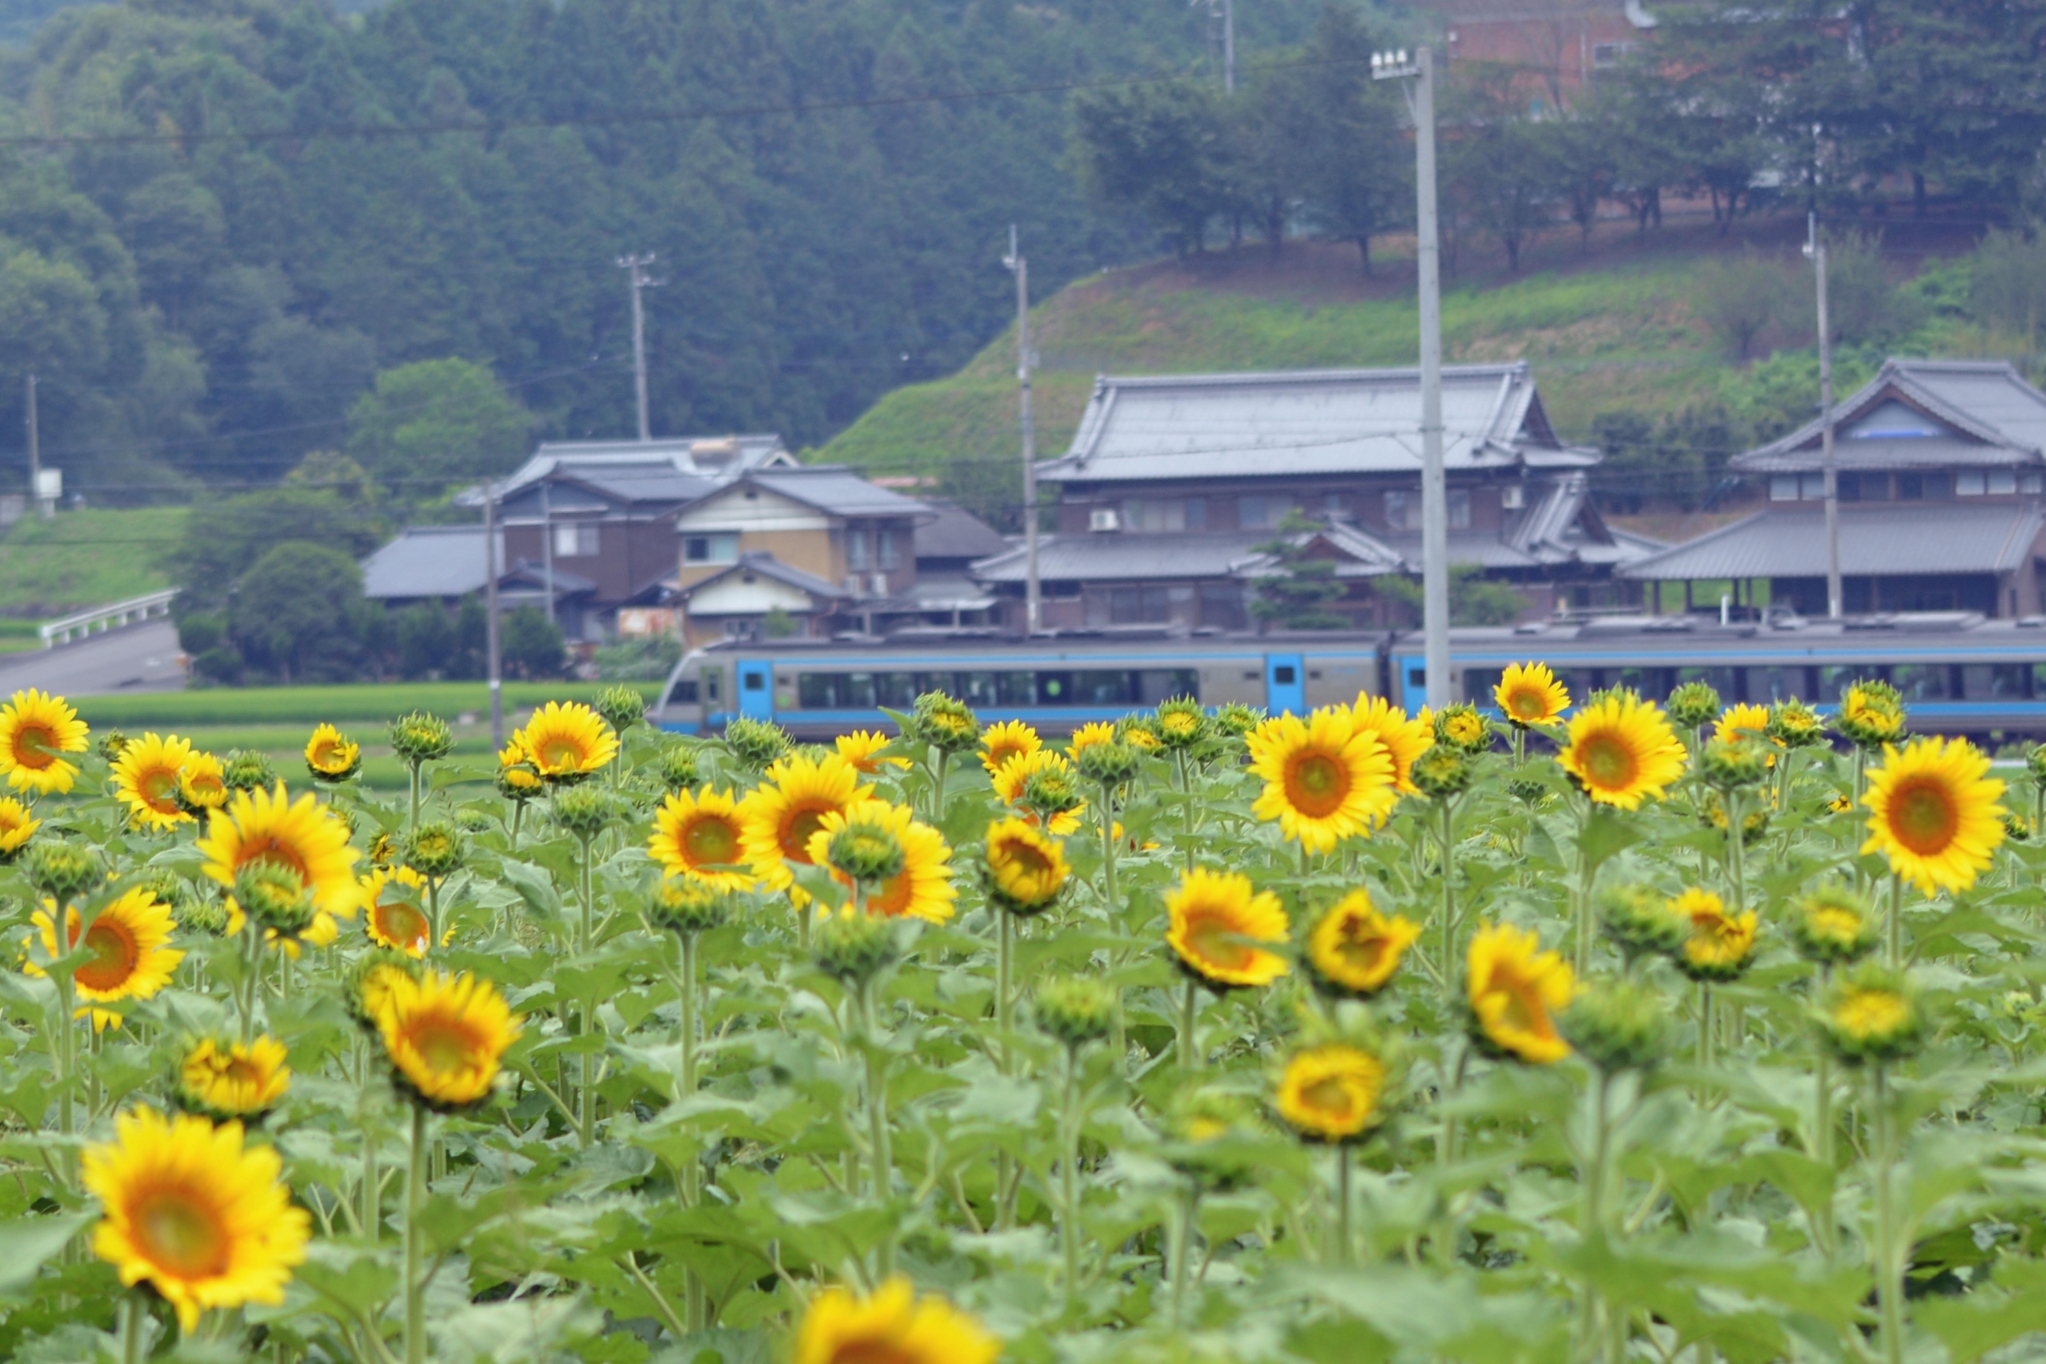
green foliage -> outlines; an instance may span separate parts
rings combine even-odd
[[[230,609],[230,627],[245,662],[286,682],[343,680],[360,675],[363,665],[360,646],[367,612],[372,609],[363,597],[361,573],[353,557],[328,545],[289,540],[265,551],[238,581]]]
[[[180,612],[215,609],[226,602],[230,591],[264,554],[288,541],[317,544],[354,559],[366,554],[384,539],[383,527],[366,509],[348,504],[333,492],[288,486],[197,503],[182,520],[182,536],[163,558],[165,570],[182,589],[176,605]]]
[[[456,481],[505,474],[528,455],[531,420],[485,367],[457,358],[416,362],[377,375],[374,390],[361,396],[348,411],[347,453],[394,495],[407,500],[430,500]]]
[[[181,507],[126,510],[93,509],[65,510],[48,523],[30,515],[0,534],[0,615],[50,616],[159,591],[176,583],[159,561],[181,538],[188,511]]]
[[[506,614],[501,624],[500,648],[504,669],[511,675],[529,679],[559,676],[565,664],[565,647],[562,631],[539,606],[523,604]]]
[[[1449,565],[1450,611],[1452,626],[1493,626],[1516,623],[1528,613],[1528,602],[1511,584],[1487,580],[1482,565],[1466,562]],[[1404,607],[1411,619],[1418,624],[1425,608],[1424,586],[1419,578],[1386,576],[1373,580],[1373,589],[1381,596]]]
[[[1321,528],[1319,524],[1291,511],[1280,525],[1281,536],[1257,546],[1259,552],[1274,557],[1274,570],[1255,579],[1248,609],[1253,618],[1291,630],[1333,630],[1351,627],[1351,617],[1330,608],[1346,594],[1346,587],[1335,579],[1336,562],[1331,558],[1313,556],[1303,539]]]
[[[665,681],[682,656],[682,642],[673,636],[664,634],[621,639],[613,644],[601,645],[595,650],[593,659],[600,679],[613,682],[646,681]]]

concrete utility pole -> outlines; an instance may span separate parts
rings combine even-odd
[[[543,573],[547,600],[546,610],[549,623],[556,623],[556,607],[553,562],[553,540],[551,518],[550,482],[542,481],[541,488]]]
[[[37,388],[37,377],[31,373],[26,376],[25,414],[30,475],[29,497],[36,505],[40,517],[46,521],[54,518],[54,505],[43,498],[39,443]]]
[[[495,482],[484,485],[484,542],[486,566],[486,653],[493,753],[504,744],[504,722],[502,684],[501,643],[499,623],[499,580],[501,565],[497,547],[497,510],[498,490]]]
[[[617,265],[629,271],[632,306],[633,346],[636,394],[638,440],[643,443],[651,441],[648,390],[644,337],[642,290],[660,286],[664,281],[653,280],[645,274],[645,267],[653,263],[656,257],[653,253],[625,255],[617,259]]]
[[[1233,0],[1222,0],[1223,24],[1223,57],[1225,93],[1234,93],[1236,86],[1235,71],[1236,67],[1233,13]]]
[[[1417,251],[1420,339],[1424,604],[1424,646],[1427,704],[1438,711],[1449,704],[1449,589],[1447,557],[1447,509],[1442,408],[1439,259],[1433,65],[1430,48],[1416,48],[1411,65],[1405,52],[1372,55],[1374,79],[1413,79],[1409,104],[1417,131]]]
[[[1804,252],[1814,260],[1816,280],[1824,515],[1827,556],[1827,597],[1829,618],[1839,619],[1844,613],[1844,593],[1839,545],[1837,468],[1835,448],[1828,293],[1828,262],[1826,246],[1817,230],[1816,213],[1808,214],[1808,240]]]
[[[1012,223],[1006,265],[1014,272],[1017,284],[1018,336],[1018,366],[1023,474],[1023,516],[1026,553],[1026,620],[1028,633],[1035,634],[1042,628],[1038,540],[1038,496],[1035,456],[1032,387],[1032,357],[1029,339],[1027,261],[1020,253],[1016,228]]]

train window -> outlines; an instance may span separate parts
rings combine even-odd
[[[960,690],[954,694],[971,706],[989,706],[996,703],[996,674],[991,672],[963,672],[958,675]]]
[[[1822,702],[1837,702],[1845,691],[1856,682],[1884,680],[1884,670],[1880,665],[1868,664],[1819,666],[1818,671],[1817,699]]]
[[[1166,700],[1178,697],[1198,698],[1198,672],[1192,669],[1151,669],[1137,673],[1137,694],[1134,703],[1141,706],[1155,706]]]
[[[999,704],[1006,706],[1031,706],[1036,704],[1036,673],[1024,671],[1008,671],[996,675],[996,693]]]
[[[1036,676],[1036,688],[1039,704],[1053,706],[1073,704],[1074,688],[1071,674],[1064,672],[1039,672]]]
[[[798,674],[798,704],[801,709],[837,709],[836,685],[839,680],[835,674],[807,673]]]
[[[717,703],[721,701],[722,681],[722,669],[718,667],[705,667],[702,672],[702,680],[705,700],[710,703]]]
[[[2046,663],[2035,663],[2030,666],[2031,678],[2031,690],[2030,694],[2036,697],[2046,697]]]
[[[1296,669],[1290,665],[1277,665],[1272,670],[1272,682],[1277,685],[1292,685],[1296,680],[1297,676]]]
[[[1424,666],[1423,668],[1408,668],[1407,673],[1407,684],[1409,688],[1420,689],[1426,689],[1426,671]],[[1282,680],[1291,681],[1290,676]]]
[[[840,708],[871,710],[878,705],[875,675],[868,673],[843,674],[839,679],[837,704]]]
[[[1906,701],[1915,701],[1945,699],[1950,695],[1949,666],[1944,664],[1929,665],[1899,665],[1892,669],[1892,683]]]
[[[914,703],[916,692],[914,675],[905,673],[883,673],[874,675],[877,705],[897,710],[908,710]]]
[[[1466,667],[1463,671],[1466,701],[1476,705],[1488,707],[1496,705],[1495,689],[1503,677],[1503,671],[1495,669],[1480,669]]]
[[[1135,704],[1131,673],[1124,671],[1080,671],[1072,674],[1074,704],[1105,706],[1125,706]]]
[[[920,672],[912,675],[914,694],[919,695],[935,691],[957,696],[954,674],[947,672]]]
[[[764,670],[746,670],[742,676],[742,685],[745,690],[752,691],[764,690],[766,685],[766,674]]]
[[[1797,697],[1809,690],[1805,668],[1754,667],[1745,669],[1745,687],[1739,699],[1755,704],[1774,704]],[[1731,701],[1735,699],[1732,689],[1715,683],[1724,700]],[[1732,670],[1711,669],[1707,670],[1684,670],[1731,674]]]
[[[699,691],[698,682],[694,679],[685,678],[677,680],[671,691],[670,702],[674,704],[697,704]]]
[[[1618,669],[1614,684],[1632,691],[1645,700],[1660,702],[1668,696],[1667,669],[1630,667]]]
[[[1963,696],[1968,700],[2018,698],[2027,696],[2031,669],[2022,664],[1991,664],[1987,665],[1968,665],[1963,668]]]
[[[1725,701],[1731,702],[1737,698],[1737,673],[1734,668],[1694,667],[1679,667],[1674,670],[1674,685],[1702,681],[1713,687]]]

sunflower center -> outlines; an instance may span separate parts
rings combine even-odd
[[[218,1275],[227,1269],[229,1238],[215,1210],[206,1206],[183,1189],[169,1189],[147,1195],[134,1210],[131,1221],[137,1238],[150,1261],[179,1278],[196,1279]]]
[[[1902,997],[1887,991],[1861,991],[1853,994],[1842,1003],[1836,1014],[1836,1025],[1852,1036],[1872,1036],[1892,1031],[1906,1020],[1907,1010]]]
[[[1340,809],[1350,793],[1351,782],[1347,768],[1332,755],[1309,751],[1295,757],[1289,765],[1286,774],[1286,792],[1290,803],[1298,811],[1312,818],[1324,818]]]
[[[415,1024],[412,1033],[412,1045],[428,1068],[439,1075],[463,1070],[470,1062],[476,1043],[466,1030],[446,1020],[426,1019]]]
[[[565,736],[549,737],[539,746],[538,757],[544,767],[565,772],[579,772],[585,755],[582,747],[572,739]]]
[[[1933,855],[1944,851],[1952,841],[1958,829],[1959,813],[1950,793],[1943,785],[1935,782],[1921,782],[1908,785],[1893,794],[1890,805],[1890,820],[1893,837],[1912,852],[1921,855]]]
[[[35,724],[25,724],[16,731],[14,760],[21,766],[35,770],[46,769],[57,760],[57,737],[51,728]]]
[[[129,927],[108,914],[102,914],[85,933],[84,945],[94,953],[94,958],[77,969],[74,976],[77,983],[93,990],[112,991],[127,983],[137,967],[140,955],[138,945]]]
[[[1633,785],[1639,770],[1639,762],[1632,745],[1616,734],[1600,733],[1589,736],[1580,747],[1580,763],[1588,784],[1602,790],[1620,790]]]
[[[1375,971],[1382,963],[1389,944],[1386,938],[1373,932],[1364,924],[1353,924],[1346,927],[1336,946],[1336,953],[1343,962],[1361,972]]]
[[[297,849],[268,837],[258,837],[244,845],[236,865],[237,871],[256,866],[270,866],[287,870],[296,875],[302,884],[310,883],[308,868],[304,859]]]
[[[898,872],[884,883],[879,891],[867,897],[863,904],[867,912],[892,918],[901,916],[906,912],[912,897],[912,886],[910,872],[906,869]]]
[[[1530,986],[1523,982],[1512,982],[1501,987],[1507,1002],[1498,1019],[1502,1029],[1530,1036],[1548,1037],[1553,1035],[1553,1027],[1547,1011]]]
[[[424,914],[404,902],[379,903],[375,910],[379,932],[388,941],[407,948],[424,942],[430,932]]]
[[[682,853],[692,866],[727,865],[737,860],[738,833],[731,823],[721,818],[699,818],[691,823],[682,834]]]
[[[920,1364],[929,1357],[920,1349],[914,1351],[892,1340],[866,1338],[843,1341],[833,1348],[827,1358],[828,1364]]]
[[[1303,1087],[1300,1094],[1302,1104],[1330,1120],[1340,1122],[1350,1120],[1354,1115],[1355,1097],[1350,1087],[1339,1078],[1331,1076],[1316,1081]]]
[[[784,856],[789,860],[808,865],[813,863],[806,850],[809,839],[821,826],[824,815],[833,811],[835,807],[827,805],[802,805],[791,808],[782,820],[778,830],[778,842]]]
[[[999,771],[1010,759],[1024,755],[1025,750],[1021,745],[1005,742],[991,747],[988,752],[987,760],[994,770]]]
[[[161,813],[170,813],[176,809],[175,801],[178,773],[172,769],[157,768],[142,773],[137,782],[137,791],[144,803]]]
[[[223,1071],[221,1078],[226,1084],[252,1090],[260,1090],[265,1076],[246,1058],[235,1058],[229,1062]]]
[[[1546,710],[1544,697],[1536,691],[1525,689],[1515,691],[1509,695],[1507,705],[1511,714],[1522,720],[1529,720],[1542,718]]]
[[[1049,875],[1053,870],[1053,862],[1034,844],[1018,841],[1004,845],[1001,859],[1011,864],[1018,876],[1033,878]]]
[[[1244,969],[1253,959],[1252,950],[1240,940],[1236,925],[1226,918],[1210,915],[1197,915],[1188,925],[1187,940],[1195,955],[1210,964],[1225,969]]]

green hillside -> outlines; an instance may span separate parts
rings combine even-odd
[[[158,565],[159,557],[179,536],[186,514],[184,507],[66,510],[47,523],[31,516],[12,525],[0,538],[0,617],[41,618],[130,598],[173,585]]]

